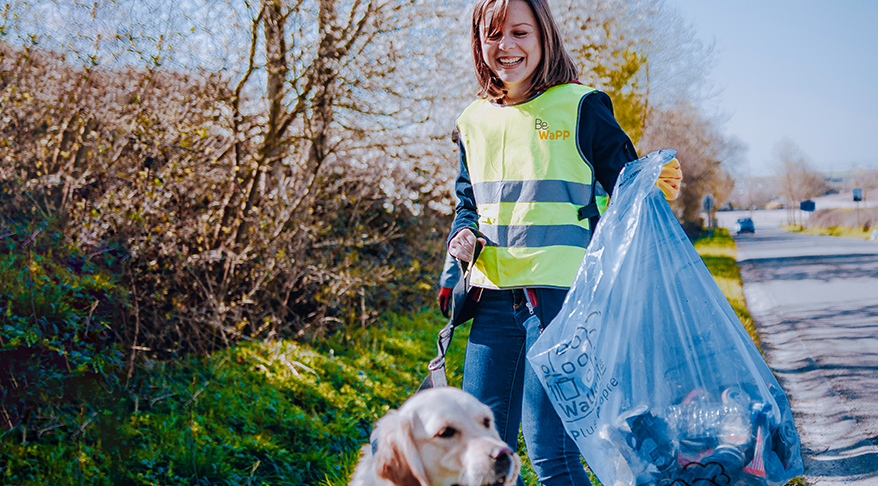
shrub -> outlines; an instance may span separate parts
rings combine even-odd
[[[439,190],[422,191],[420,187],[439,179],[435,155],[393,155],[374,149],[343,149],[323,154],[322,166],[311,166],[306,143],[291,135],[279,149],[277,160],[265,161],[256,134],[265,127],[259,110],[246,114],[228,80],[218,77],[165,71],[156,67],[116,69],[70,66],[61,55],[35,48],[14,49],[0,42],[1,102],[4,112],[0,125],[0,211],[35,220],[55,218],[69,240],[88,254],[104,250],[112,240],[129,255],[119,270],[130,298],[132,327],[124,334],[126,344],[152,357],[172,357],[188,351],[210,352],[247,337],[285,336],[312,340],[350,327],[376,324],[379,312],[390,307],[415,308],[429,300],[441,262],[448,216],[429,208]],[[407,165],[401,159],[420,160],[434,171]],[[338,139],[357,145],[363,134]]]
[[[118,389],[124,358],[121,345],[123,340],[126,296],[110,268],[118,265],[120,255],[112,250],[90,255],[82,254],[65,240],[55,224],[48,222],[39,225],[7,220],[0,230],[0,355],[1,420],[7,431],[18,427],[23,436],[62,425],[57,410],[67,407],[78,407],[82,398],[100,389]]]
[[[431,310],[406,319],[387,314],[382,320],[392,332],[378,328],[362,330],[359,340],[344,344],[338,339],[324,340],[321,349],[288,341],[248,342],[207,355],[191,355],[169,362],[145,360],[134,368],[125,390],[96,393],[78,409],[64,409],[65,424],[24,441],[20,435],[0,434],[0,484],[32,485],[51,484],[162,484],[293,485],[346,484],[362,444],[367,443],[372,424],[391,408],[396,408],[414,391],[426,372],[427,359],[432,356],[435,332],[442,326],[437,312]],[[464,345],[456,346],[449,358],[459,365]],[[452,381],[460,382],[458,365],[450,367]]]

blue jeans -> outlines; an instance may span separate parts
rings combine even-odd
[[[526,353],[539,336],[543,322],[547,325],[560,309],[566,290],[552,289],[536,289],[538,305],[533,319],[527,305],[522,302],[523,290],[484,290],[482,294],[471,327],[463,371],[463,389],[472,394],[492,409],[500,436],[513,450],[517,450],[519,424],[524,437],[528,456],[541,484],[548,486],[582,486],[591,484],[581,462],[577,446],[567,434],[532,366],[526,362]],[[519,478],[519,486],[524,482]]]

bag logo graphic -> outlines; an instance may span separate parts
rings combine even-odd
[[[596,322],[587,322],[593,317],[599,319],[599,313],[593,313],[586,318],[585,327],[581,326],[577,327],[572,338],[554,347],[547,355],[548,361],[541,365],[542,377],[555,402],[562,420],[568,424],[583,420],[595,413],[599,417],[601,407],[619,383],[614,377],[604,378],[607,370],[602,361],[595,356],[597,350],[594,344],[598,326]],[[580,436],[586,437],[594,433],[593,428],[578,430],[569,429],[575,441]]]
[[[536,118],[535,123],[535,130],[537,130],[541,140],[566,140],[570,135],[570,131],[566,130],[557,130],[553,131],[549,129],[549,123],[539,118]]]

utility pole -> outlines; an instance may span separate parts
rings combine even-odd
[[[861,230],[859,214],[859,203],[863,198],[862,192],[862,188],[853,188],[853,200],[856,204],[857,218],[857,230],[859,231]]]
[[[709,232],[708,237],[711,238],[713,226],[712,221],[712,214],[711,212],[714,205],[714,198],[712,194],[708,194],[702,197],[702,205],[703,209],[707,212],[708,220],[708,228]]]

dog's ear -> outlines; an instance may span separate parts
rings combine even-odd
[[[380,478],[385,479],[398,486],[430,486],[417,450],[412,439],[412,425],[409,419],[402,417],[397,411],[391,411],[378,422],[373,433],[376,446],[374,455],[376,475]]]

